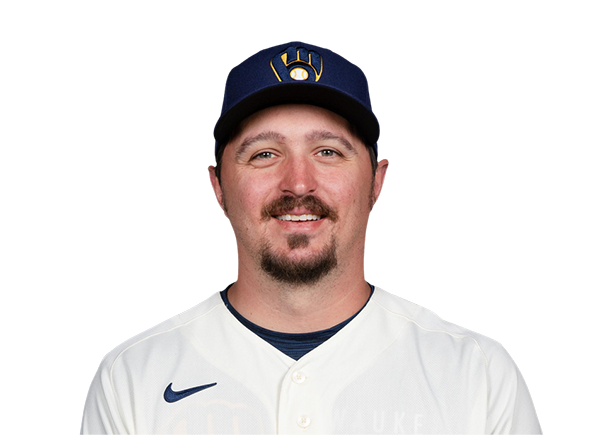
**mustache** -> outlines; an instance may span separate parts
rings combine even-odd
[[[283,196],[273,201],[264,207],[262,211],[262,216],[263,220],[268,220],[273,216],[286,214],[289,211],[296,208],[306,208],[312,214],[324,217],[328,217],[331,221],[336,222],[338,218],[337,212],[317,197],[312,195],[308,195],[300,198],[292,196]]]

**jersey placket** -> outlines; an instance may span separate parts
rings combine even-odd
[[[320,427],[318,412],[315,408],[318,404],[317,393],[311,379],[310,369],[310,365],[300,362],[292,366],[285,376],[282,383],[280,393],[278,416],[278,434],[312,434],[319,433],[318,429]]]

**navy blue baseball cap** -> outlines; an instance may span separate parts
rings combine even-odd
[[[295,103],[315,105],[329,110],[343,117],[356,127],[359,133],[369,146],[373,147],[377,156],[377,142],[379,135],[379,124],[371,108],[367,79],[361,69],[330,50],[300,42],[291,42],[260,51],[231,70],[227,79],[221,115],[215,126],[214,135],[216,141],[215,152],[230,139],[231,134],[244,119],[256,112],[275,105]]]

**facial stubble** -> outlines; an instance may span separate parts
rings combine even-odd
[[[260,252],[260,263],[262,270],[274,279],[282,283],[293,285],[306,285],[315,284],[337,267],[337,255],[336,251],[337,245],[335,237],[332,233],[330,241],[317,255],[305,260],[293,261],[283,254],[276,252],[268,240],[263,243]],[[314,208],[315,206],[325,214],[329,214],[328,218],[337,221],[337,215],[336,211],[328,207],[315,197],[309,196],[298,200],[287,196],[279,199],[264,209],[262,214],[264,220],[270,219],[278,208],[292,208],[292,203],[298,201],[302,206],[307,204]],[[308,247],[311,238],[305,234],[292,234],[287,237],[288,246],[291,250]],[[375,202],[374,189],[375,177],[372,177],[369,198],[369,209],[371,210]],[[225,194],[222,191],[222,202],[223,209],[227,213]]]

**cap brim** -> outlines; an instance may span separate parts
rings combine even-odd
[[[256,112],[269,107],[282,104],[308,104],[318,106],[329,110],[343,117],[356,127],[368,145],[374,146],[379,136],[379,124],[374,114],[352,97],[342,92],[324,85],[309,83],[280,83],[260,90],[242,100],[221,116],[214,129],[214,134],[217,144],[221,145],[228,140],[231,133],[244,119]]]

